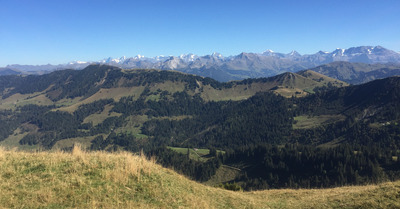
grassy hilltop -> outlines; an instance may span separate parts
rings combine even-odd
[[[385,183],[380,185],[347,187],[328,189],[308,189],[292,190],[287,189],[250,192],[235,192],[207,186],[191,181],[169,169],[164,168],[142,156],[133,155],[127,152],[117,153],[93,152],[87,153],[75,146],[72,153],[58,152],[38,152],[34,153],[0,150],[0,208],[400,208],[400,182]]]

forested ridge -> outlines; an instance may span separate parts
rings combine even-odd
[[[223,183],[236,183],[248,190],[285,187],[296,188],[311,188],[374,183],[400,179],[400,77],[394,77],[373,81],[365,84],[340,88],[328,87],[315,89],[315,93],[305,97],[283,97],[271,91],[259,92],[245,99],[214,101],[204,99],[202,93],[207,85],[220,90],[231,88],[236,85],[248,85],[259,82],[269,82],[269,79],[257,79],[226,83],[222,83],[206,78],[167,71],[137,71],[126,73],[117,68],[106,66],[91,66],[81,71],[65,71],[55,72],[41,76],[0,76],[0,86],[4,103],[17,94],[32,94],[40,92],[52,101],[60,101],[78,98],[82,101],[98,93],[100,89],[141,87],[140,94],[124,96],[118,99],[105,98],[82,104],[69,112],[60,110],[61,105],[45,105],[31,104],[14,106],[13,109],[1,109],[0,114],[0,141],[6,141],[11,136],[20,136],[19,143],[23,145],[39,145],[49,150],[62,140],[90,138],[89,149],[113,151],[123,149],[134,152],[144,151],[148,156],[155,156],[158,162],[167,167],[171,167],[191,178],[200,181],[206,181],[212,177],[223,164],[240,169],[240,173],[232,180]],[[173,151],[168,146],[188,148],[202,148],[224,150],[224,153],[213,154],[201,161],[193,159],[188,155]],[[183,88],[174,91],[158,88],[154,84],[166,82],[181,83]]]

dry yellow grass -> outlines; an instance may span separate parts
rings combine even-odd
[[[34,153],[11,151],[0,148],[0,208],[400,208],[400,182],[394,182],[371,186],[347,187],[328,189],[302,190],[272,190],[253,192],[234,192],[206,186],[189,180],[171,170],[163,168],[152,161],[147,160],[143,155],[134,155],[126,152],[116,153],[94,152],[88,153],[75,146],[71,153],[57,152],[34,152]]]

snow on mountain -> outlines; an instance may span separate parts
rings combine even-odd
[[[288,54],[287,55],[287,56],[296,57],[301,57],[301,53],[300,55],[298,52],[294,50]]]
[[[347,50],[338,48],[336,50],[331,53],[332,58],[333,57],[344,56],[344,52]]]
[[[273,56],[275,52],[272,50],[269,49],[261,53],[262,55],[267,56]]]
[[[74,61],[67,64],[69,65],[80,64],[85,64],[89,62],[81,61]]]
[[[178,57],[186,62],[192,62],[198,58],[198,56],[191,53],[187,54],[183,54]]]
[[[281,58],[285,58],[286,56],[290,56],[290,53],[288,54],[279,53],[275,52],[272,50],[269,49],[265,51],[260,55],[266,56],[277,57]]]
[[[139,60],[140,60],[146,57],[144,56],[143,56],[139,54],[135,56],[134,59]]]
[[[210,55],[215,58],[222,59],[224,58],[222,54],[215,52],[214,52]]]
[[[168,60],[168,56],[160,55],[153,58],[157,61],[165,61],[167,58]]]

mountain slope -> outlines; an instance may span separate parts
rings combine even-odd
[[[397,147],[399,142],[400,130],[398,125],[400,121],[400,77],[390,77],[369,82],[365,84],[352,86],[315,94],[303,99],[299,100],[297,104],[299,109],[298,115],[295,118],[295,126],[299,128],[293,131],[293,139],[303,142],[319,145],[324,144],[328,146],[335,146],[342,143],[356,144],[369,146],[390,147]],[[310,126],[306,124],[315,124]],[[330,123],[323,123],[326,121]]]
[[[254,84],[261,83],[268,86],[272,91],[286,97],[297,96],[303,96],[314,93],[314,90],[321,88],[325,89],[332,88],[336,88],[341,87],[348,86],[348,84],[342,81],[330,78],[321,74],[308,70],[306,71],[301,71],[297,73],[291,73],[289,72],[266,78],[251,79],[247,80],[240,81],[237,83],[244,83],[249,82]]]
[[[236,116],[236,107],[247,111],[249,107],[260,108],[251,103],[259,103],[270,97],[260,93],[264,92],[272,92],[286,97],[303,96],[313,92],[313,89],[331,85],[338,87],[345,85],[341,82],[328,79],[321,75],[314,74],[313,80],[294,73],[287,73],[268,78],[250,79],[225,83],[221,83],[211,79],[171,71],[153,70],[125,70],[115,67],[104,65],[91,65],[82,70],[68,70],[58,71],[39,76],[34,75],[26,76],[0,76],[0,88],[1,94],[0,107],[3,111],[0,120],[4,125],[0,132],[0,140],[2,144],[39,145],[47,148],[71,146],[71,142],[77,140],[86,145],[104,149],[111,148],[115,144],[113,140],[92,142],[97,137],[115,137],[111,133],[116,131],[125,135],[131,135],[136,144],[132,144],[132,149],[138,149],[142,146],[155,142],[163,144],[173,143],[177,146],[181,143],[185,144],[190,143],[206,145],[204,143],[228,144],[224,139],[219,141],[213,136],[209,136],[209,142],[200,142],[203,136],[219,130],[218,134],[239,136],[246,132],[247,128],[243,127],[237,127],[236,131],[222,131],[223,126],[237,126],[237,121],[250,119],[248,117]],[[153,124],[180,123],[174,125],[175,129],[161,131],[164,127],[157,125],[152,128]],[[236,121],[233,125],[221,118],[223,110],[226,117]],[[196,128],[180,130],[183,126],[195,125]],[[259,125],[269,123],[266,119],[261,119]],[[257,99],[250,100],[250,104],[245,106],[246,100],[253,97]],[[273,96],[273,101],[281,101],[281,97]],[[256,111],[271,114],[269,110],[264,109]],[[169,136],[165,136],[171,130],[177,131]],[[139,140],[142,138],[154,140],[152,142]],[[199,120],[205,120],[201,125],[196,125]],[[155,135],[164,132],[164,136]],[[261,140],[259,133],[256,140]],[[270,141],[281,141],[276,138]],[[275,124],[270,124],[271,129]],[[263,130],[269,131],[270,127]],[[280,131],[275,131],[274,136]],[[190,137],[185,139],[185,134]],[[239,115],[247,115],[243,112]],[[238,105],[241,101],[243,106]],[[285,124],[290,121],[286,119]]]
[[[391,63],[383,64],[369,64],[361,63],[339,62],[335,62],[323,65],[311,69],[311,70],[327,76],[353,84],[357,84],[364,83],[374,80],[388,77],[396,75],[400,75],[400,64]]]
[[[21,74],[23,73],[18,70],[14,70],[10,68],[0,68],[0,76],[5,75],[16,75]]]
[[[143,70],[123,70],[119,68],[105,65],[91,65],[82,70],[67,70],[59,71],[39,76],[0,76],[0,92],[3,104],[11,104],[18,105],[19,102],[26,101],[24,104],[31,102],[38,104],[41,99],[46,98],[42,104],[51,104],[50,100],[57,105],[64,105],[65,101],[76,100],[81,104],[91,102],[100,99],[107,99],[111,98],[118,99],[124,96],[128,96],[131,91],[137,98],[146,86],[153,91],[158,89],[172,92],[185,90],[192,94],[199,93],[205,100],[236,100],[249,97],[260,91],[268,91],[272,88],[278,86],[285,87],[302,91],[308,88],[311,92],[313,88],[326,85],[330,82],[332,86],[339,87],[346,85],[342,82],[329,79],[321,75],[315,75],[312,79],[308,79],[300,75],[291,73],[279,75],[274,77],[225,83],[220,83],[211,79],[194,76],[171,71]],[[18,93],[18,102],[9,97],[15,97]],[[294,95],[294,91],[290,94],[286,93],[286,96]],[[285,76],[290,76],[285,79],[281,78]]]
[[[354,110],[360,111],[372,107],[376,109],[386,106],[397,107],[400,100],[400,77],[398,76],[380,79],[360,85],[351,86],[321,93],[313,95],[302,100],[308,103],[304,105],[304,107],[320,109],[323,113],[324,110],[328,111],[332,111],[335,113],[345,113]],[[331,108],[332,106],[336,109]]]
[[[325,85],[327,85],[331,82],[330,86],[331,85],[339,87],[343,87],[349,85],[344,82],[322,74],[316,72],[311,70],[305,70],[297,72],[297,74],[301,75],[314,81],[320,82],[321,83]]]
[[[396,182],[377,185],[346,187],[330,189],[296,190],[273,190],[253,192],[235,192],[201,185],[145,159],[139,156],[133,156],[127,153],[109,154],[100,152],[90,153],[85,153],[75,147],[71,154],[59,152],[47,153],[43,152],[27,153],[1,150],[0,155],[0,179],[0,189],[2,193],[0,200],[0,207],[9,208],[27,207],[32,208],[45,208],[49,207],[62,208],[169,208],[187,207],[192,208],[335,208],[339,207],[354,208],[379,208],[400,207],[397,196],[400,191],[400,183]]]

